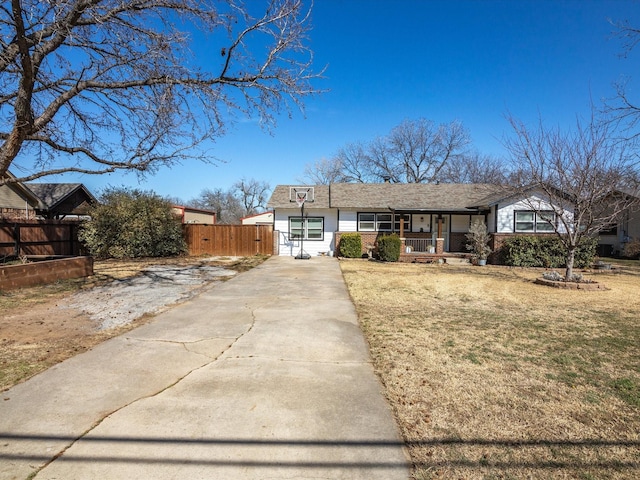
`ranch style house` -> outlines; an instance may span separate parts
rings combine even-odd
[[[395,232],[402,238],[402,253],[419,252],[442,254],[448,252],[468,252],[466,236],[472,223],[477,220],[484,222],[493,238],[491,248],[496,249],[505,237],[518,234],[553,235],[552,222],[556,222],[556,209],[534,190],[529,191],[526,198],[516,196],[501,186],[488,184],[455,184],[335,183],[337,184],[307,186],[277,185],[268,203],[268,208],[274,211],[274,229],[278,236],[278,255],[295,256],[302,252],[311,256],[334,254],[338,248],[341,234],[349,232],[359,232],[362,238],[363,255],[372,249],[378,235]],[[308,197],[301,208],[295,201],[295,191],[309,191]],[[629,234],[628,229],[618,228],[614,234],[618,244]],[[534,211],[529,206],[533,204],[542,206]]]

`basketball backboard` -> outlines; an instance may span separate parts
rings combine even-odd
[[[300,186],[296,187],[290,187],[290,202],[295,202],[301,207],[306,203],[310,203],[314,202],[314,187],[304,186]]]

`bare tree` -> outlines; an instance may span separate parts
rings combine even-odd
[[[443,167],[440,177],[440,181],[444,183],[477,183],[504,184],[507,173],[506,169],[507,167],[506,162],[499,158],[488,155],[484,155],[477,152],[468,154],[455,156]]]
[[[577,119],[575,129],[564,132],[557,128],[547,128],[541,122],[534,130],[512,117],[508,118],[515,134],[504,142],[514,162],[514,189],[524,198],[528,197],[527,208],[536,213],[538,220],[549,225],[549,229],[557,234],[566,250],[566,263],[565,280],[571,280],[573,273],[573,267],[576,250],[587,236],[595,236],[602,230],[616,224],[622,215],[638,202],[638,156],[633,144],[628,141],[620,141],[612,131],[611,123],[591,118],[587,125]],[[533,191],[535,196],[527,195]]]
[[[380,179],[380,177],[376,178],[369,168],[369,158],[367,152],[367,147],[361,143],[350,143],[340,149],[335,156],[335,161],[340,163],[341,169],[342,181],[350,183],[363,183],[372,182]]]
[[[190,201],[188,205],[198,208],[209,210],[216,212],[216,222],[220,224],[235,224],[240,223],[240,219],[244,216],[244,209],[239,199],[234,195],[232,191],[226,191],[219,188],[214,189],[204,189],[197,198]]]
[[[343,171],[343,166],[339,157],[334,157],[330,159],[324,158],[305,166],[301,182],[305,183],[321,185],[328,185],[334,183],[345,182],[345,177]]]
[[[243,207],[244,211],[242,216],[252,215],[265,210],[271,188],[267,182],[260,181],[253,179],[245,179],[243,178],[234,184],[233,187],[235,195],[238,199]]]
[[[371,170],[380,177],[389,177],[392,182],[399,183],[431,183],[439,181],[442,171],[446,164],[464,153],[470,142],[469,135],[461,123],[455,121],[449,124],[436,125],[434,122],[424,119],[412,121],[406,120],[393,129],[388,136],[374,141],[369,150]]]
[[[384,179],[394,183],[431,183],[441,181],[448,175],[445,169],[449,163],[460,161],[470,143],[469,134],[460,122],[438,125],[431,121],[423,119],[405,121],[391,130],[390,134],[378,138],[366,144],[360,143],[351,143],[340,149],[333,159],[307,166],[305,170],[305,178],[312,180],[316,183],[349,182],[361,183],[378,182]]]
[[[219,136],[235,115],[258,116],[264,125],[273,125],[276,113],[296,105],[302,107],[302,99],[316,91],[311,82],[320,75],[311,71],[312,53],[306,45],[310,12],[301,0],[266,0],[262,2],[231,0],[9,0],[0,7],[0,180],[12,166],[17,181],[32,180],[46,175],[73,172],[96,174],[119,170],[152,171],[159,166],[193,158],[208,159],[202,144]],[[205,55],[196,55],[192,47],[197,43],[207,46]]]
[[[230,189],[226,190],[219,188],[203,190],[198,197],[188,202],[190,206],[215,211],[216,215],[217,223],[224,224],[237,224],[241,222],[241,218],[264,210],[267,202],[270,190],[268,183],[252,179],[245,179],[243,178],[235,183]]]

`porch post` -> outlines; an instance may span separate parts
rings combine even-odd
[[[437,220],[437,227],[436,250],[436,254],[443,254],[444,252],[444,239],[442,233],[442,224],[443,220],[442,215],[438,215]]]

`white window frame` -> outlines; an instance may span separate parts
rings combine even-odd
[[[406,221],[404,231],[411,231],[411,215],[387,212],[359,212],[357,215],[357,227],[358,231],[367,232],[399,232],[400,219],[404,217]],[[389,225],[389,228],[380,228],[384,225]]]
[[[307,241],[324,241],[324,217],[303,217],[298,216],[296,217],[289,217],[288,222],[288,228],[289,226],[288,234],[289,240],[299,240],[301,239]],[[313,237],[308,236],[310,232],[309,226],[310,220],[312,224],[319,221],[320,229],[316,228],[310,230],[313,232],[319,232],[319,239],[317,236]],[[293,232],[292,223],[294,222],[299,223],[302,219],[302,235]]]
[[[518,211],[514,211],[514,232],[519,233],[553,233],[557,225],[557,217],[555,212],[551,211],[543,211],[522,210]],[[518,228],[518,223],[532,223],[532,229],[522,229]],[[518,214],[526,214],[532,216],[532,220],[518,220]],[[542,218],[547,215],[551,216],[552,220],[553,226],[546,219]]]

